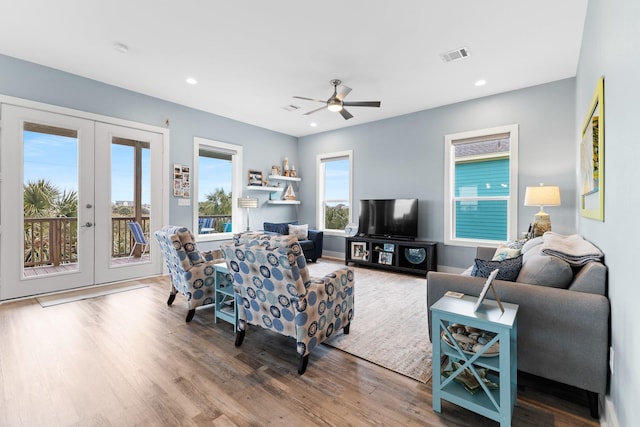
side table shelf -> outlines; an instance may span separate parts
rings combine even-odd
[[[228,270],[226,264],[215,264],[215,314],[214,323],[217,323],[218,319],[220,319],[232,324],[234,329],[234,333],[236,332],[237,322],[237,312],[235,302],[235,297],[233,287],[227,277]]]
[[[517,318],[518,304],[503,303],[505,310],[504,314],[495,301],[485,300],[475,313],[474,308],[477,298],[465,295],[461,298],[444,296],[429,308],[432,312],[433,374],[433,400],[432,404],[434,411],[441,412],[441,400],[446,400],[496,421],[502,426],[510,426],[517,395]],[[465,351],[457,344],[447,327],[455,323],[487,331],[496,335],[486,346],[474,353]],[[480,386],[473,394],[455,380],[465,372],[471,373]],[[498,384],[498,389],[491,389],[484,384],[478,371],[482,368],[488,372],[486,378],[492,382]],[[491,356],[484,353],[494,343],[499,343],[499,355]],[[452,368],[452,362],[458,362],[460,366],[456,369]],[[444,340],[443,333],[447,336],[453,346]],[[452,371],[448,377],[443,374],[444,370]],[[446,359],[444,367],[439,364]]]

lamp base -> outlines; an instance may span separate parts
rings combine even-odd
[[[543,235],[546,231],[551,231],[551,227],[550,216],[546,212],[540,211],[534,216],[534,220],[532,226],[532,231],[533,237],[538,237]]]

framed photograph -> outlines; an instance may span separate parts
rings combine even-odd
[[[492,283],[499,271],[499,269],[494,269],[488,277],[478,298],[474,307],[474,313],[479,308],[483,301],[490,287],[492,287]],[[497,296],[494,291],[493,291],[496,298],[499,303]],[[500,305],[501,309],[502,307],[501,303]],[[501,310],[504,311],[504,309]]]
[[[262,172],[260,171],[253,170],[249,170],[248,175],[248,185],[251,186],[262,186]]]
[[[581,213],[583,217],[604,221],[604,79],[600,78],[583,124],[582,128],[580,148],[580,178],[581,188],[580,193]]]
[[[351,258],[357,260],[367,260],[368,258],[368,252],[366,249],[366,243],[364,242],[352,242],[351,245]]]
[[[379,264],[387,265],[391,265],[392,263],[393,257],[393,253],[391,252],[380,252],[379,254],[379,258],[378,260]]]
[[[394,252],[395,248],[395,244],[391,243],[385,243],[384,246],[384,251],[389,252]]]

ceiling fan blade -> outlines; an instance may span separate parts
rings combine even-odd
[[[325,103],[328,101],[324,100],[321,100],[304,97],[298,96],[293,96],[293,98],[301,99],[310,101],[317,102]]]
[[[381,103],[380,101],[356,101],[352,102],[344,102],[343,105],[346,106],[370,107],[380,107]]]
[[[349,120],[347,119],[353,118],[353,115],[349,113],[346,109],[343,108],[340,112],[340,113],[345,120]]]
[[[351,91],[352,89],[346,86],[342,85],[341,85],[339,89],[336,90],[336,93],[335,98],[342,101]]]
[[[306,113],[303,114],[305,115],[309,115],[321,110],[325,109],[326,107],[327,106],[322,106],[324,107],[321,107],[317,109],[310,111]]]

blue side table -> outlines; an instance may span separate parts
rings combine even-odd
[[[478,298],[466,295],[461,298],[444,296],[430,307],[432,314],[433,372],[432,391],[433,398],[432,405],[434,412],[441,413],[441,400],[446,400],[477,413],[499,422],[501,426],[510,426],[517,395],[517,304],[502,303],[506,312],[502,312],[495,301],[485,300],[475,313],[473,308]],[[460,348],[447,328],[453,322],[494,333],[495,337],[483,349],[476,352],[466,352]],[[467,369],[471,371],[481,386],[473,395],[454,379]],[[490,389],[482,382],[477,368],[486,368],[490,370],[488,378],[499,385],[498,389]],[[498,356],[489,356],[484,352],[494,343],[499,343],[500,350]],[[453,371],[449,377],[442,375],[442,356],[447,358],[445,369]],[[452,370],[451,361],[458,361],[462,366],[456,370]],[[443,334],[447,335],[449,344],[444,342]]]
[[[219,264],[215,264],[215,314],[214,323],[217,323],[218,319],[220,319],[233,324],[235,334],[236,330],[238,317],[233,286],[227,277],[228,270],[225,263],[221,263]]]

